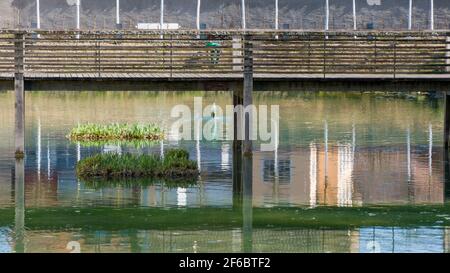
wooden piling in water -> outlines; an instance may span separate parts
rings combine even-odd
[[[250,35],[246,35],[244,42],[244,72],[243,95],[243,104],[245,110],[246,109],[253,104],[253,51],[253,47],[252,40]],[[246,113],[244,109],[244,133],[243,153],[247,156],[252,154],[252,142],[251,137],[250,130],[252,123],[252,117],[249,112]]]
[[[242,123],[241,121],[242,117],[238,117],[239,113],[234,111],[233,124],[233,162],[232,176],[233,178],[233,207],[242,207],[242,141],[239,135],[242,129],[243,128],[239,128]],[[241,83],[236,83],[238,84],[233,85],[233,106],[235,110],[237,106],[243,105],[243,87]]]
[[[448,91],[444,92],[444,141],[445,153],[448,154],[450,130],[450,95]]]
[[[445,187],[444,194],[444,200],[446,200],[450,199],[450,179],[449,181],[450,175],[449,148],[450,126],[450,96],[449,92],[445,91],[444,94],[444,149],[443,159],[444,169],[444,178],[445,182],[444,189]]]
[[[24,58],[25,44],[24,33],[16,33],[14,43],[14,50],[15,72],[14,77],[15,99],[15,158],[23,158],[25,150],[25,105],[24,82]]]

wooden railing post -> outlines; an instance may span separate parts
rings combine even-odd
[[[394,34],[393,48],[394,54],[393,58],[394,56],[393,63],[394,67],[393,68],[393,75],[394,79],[396,78],[397,66],[397,39],[395,35]]]
[[[326,54],[327,46],[326,42],[328,38],[328,35],[325,35],[323,38],[323,78],[326,78]]]
[[[171,33],[170,38],[170,78],[173,78],[173,36]]]
[[[16,33],[14,37],[14,56],[15,68],[14,77],[15,99],[15,158],[23,158],[25,151],[25,101],[24,86],[24,66],[25,44],[25,33]]]
[[[244,40],[244,82],[243,86],[244,92],[243,104],[244,110],[244,140],[243,151],[244,155],[252,155],[252,136],[250,131],[252,127],[253,117],[252,117],[250,108],[253,102],[252,94],[253,92],[253,48],[252,37],[249,35],[245,35]],[[248,112],[245,111],[248,110]]]
[[[242,71],[242,58],[243,54],[242,49],[242,38],[237,36],[233,36],[232,39],[232,57],[233,55],[232,62],[232,71]]]
[[[450,37],[448,36],[446,36],[446,47],[445,58],[446,68],[445,70],[448,74],[450,71]]]
[[[101,75],[101,47],[100,40],[96,34],[95,38],[96,52],[96,58],[97,70],[98,76],[100,79]]]

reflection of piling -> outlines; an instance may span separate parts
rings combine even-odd
[[[252,246],[253,242],[252,238],[253,228],[252,199],[252,192],[253,176],[252,172],[253,164],[252,155],[248,155],[243,157],[242,168],[242,176],[243,180],[242,191],[243,198],[242,199],[243,227],[243,252],[252,252]]]
[[[444,161],[443,159],[444,167],[444,179],[445,183],[444,188],[444,200],[446,201],[450,201],[450,165],[448,151],[444,151]]]
[[[444,92],[444,137],[444,142],[445,152],[448,153],[449,144],[450,126],[450,95],[448,92]]]
[[[25,207],[24,184],[24,159],[17,159],[15,163],[14,181],[15,197],[15,228],[14,226],[15,235],[14,239],[15,243],[15,251],[22,254],[25,250],[24,238],[25,214]]]
[[[241,207],[240,205],[242,201],[242,141],[238,140],[234,140],[233,143],[233,156],[232,154],[233,162],[232,170],[233,188],[233,207]]]

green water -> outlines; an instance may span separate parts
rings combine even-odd
[[[255,95],[254,104],[280,105],[280,124],[276,151],[262,152],[257,141],[252,160],[243,171],[251,173],[243,182],[243,190],[236,186],[233,142],[226,140],[178,141],[171,139],[149,145],[104,145],[88,146],[72,143],[65,137],[72,127],[85,122],[101,123],[120,122],[158,123],[167,131],[175,119],[170,117],[171,108],[181,103],[193,108],[193,96],[202,96],[204,105],[214,104],[223,108],[232,102],[231,93],[55,92],[26,93],[26,158],[20,162],[14,161],[14,138],[13,133],[14,107],[13,92],[0,93],[0,248],[0,252],[69,252],[71,242],[79,243],[81,252],[448,252],[450,240],[450,206],[446,202],[446,179],[442,143],[443,114],[442,101],[419,98],[398,98],[377,94],[260,93]],[[156,182],[142,183],[87,183],[76,178],[75,169],[77,161],[90,155],[105,152],[162,153],[174,147],[188,149],[191,159],[198,161],[201,175],[196,183],[185,188]]]

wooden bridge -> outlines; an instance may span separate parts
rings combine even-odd
[[[16,151],[20,154],[23,150],[24,90],[105,90],[208,91],[234,91],[234,104],[251,105],[253,91],[431,91],[450,91],[450,32],[443,31],[421,32],[326,32],[291,31],[240,31],[220,30],[204,31],[188,30],[166,31],[44,31],[2,30],[0,34],[0,90],[16,90]],[[446,123],[446,144],[450,126]],[[450,114],[446,112],[446,120],[450,121]]]
[[[3,82],[14,79],[14,73],[23,73],[24,79],[30,83],[27,89],[39,88],[39,82],[84,80],[87,85],[93,80],[98,87],[98,81],[138,81],[132,84],[139,89],[166,90],[184,87],[188,89],[220,90],[231,81],[243,81],[245,69],[252,74],[256,90],[279,90],[283,89],[310,90],[348,89],[371,90],[385,86],[407,91],[441,88],[450,78],[450,40],[448,32],[360,32],[246,31],[210,31],[202,32],[186,30],[182,31],[135,31],[113,32],[37,31],[0,31],[0,78]],[[61,88],[69,85],[60,83],[54,88]],[[122,87],[114,84],[104,88]],[[153,84],[141,83],[152,80]],[[183,85],[172,82],[183,81]]]

